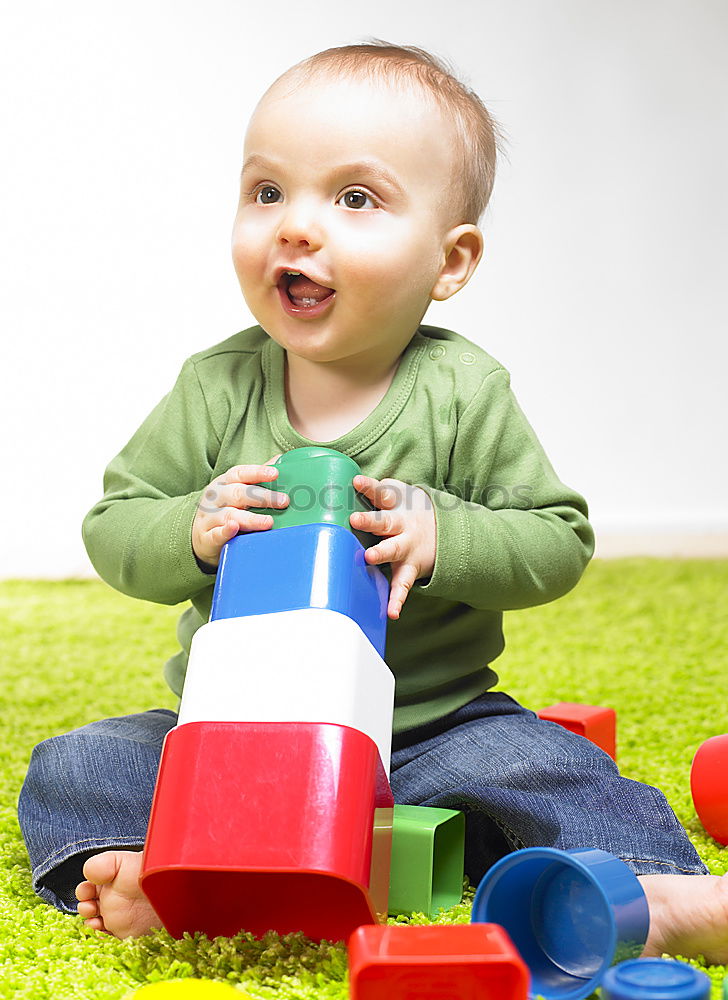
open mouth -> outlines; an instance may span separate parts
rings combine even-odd
[[[312,315],[319,315],[331,302],[335,295],[335,290],[327,286],[320,284],[301,272],[295,271],[284,271],[281,275],[278,282],[278,288],[282,303],[287,312],[298,315],[305,314]]]

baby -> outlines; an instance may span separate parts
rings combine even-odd
[[[499,691],[490,665],[503,649],[502,611],[551,601],[574,587],[593,552],[593,538],[583,497],[560,482],[512,394],[507,371],[484,351],[457,333],[421,325],[429,303],[449,299],[468,282],[481,258],[484,240],[478,225],[493,186],[498,131],[480,99],[424,51],[376,42],[327,50],[290,69],[269,88],[255,109],[247,134],[231,252],[243,295],[259,324],[187,360],[174,387],[106,471],[104,496],[83,522],[86,545],[100,576],[127,594],[168,604],[191,601],[178,630],[184,650],[207,616],[220,549],[237,532],[270,529],[273,518],[249,509],[284,506],[289,499],[255,483],[273,483],[278,472],[260,457],[319,442],[353,456],[364,473],[353,481],[376,509],[351,516],[351,526],[381,537],[365,558],[391,575],[387,660],[397,680],[391,780],[396,801],[464,809],[467,818],[466,871],[474,884],[501,855],[524,846],[599,847],[621,857],[640,878],[648,899],[652,923],[644,954],[704,955],[710,963],[728,962],[728,881],[708,874],[660,791],[621,777],[611,758],[581,738],[539,718]],[[122,937],[146,933],[160,922],[138,887],[142,848],[162,739],[176,721],[175,713],[159,710],[92,724],[36,747],[18,807],[38,893],[68,913],[76,908],[89,926]],[[165,668],[170,687],[180,694],[187,655],[183,650]]]

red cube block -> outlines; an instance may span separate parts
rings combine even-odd
[[[728,733],[709,738],[699,747],[692,762],[690,780],[693,802],[700,821],[708,834],[719,843],[728,846]]]
[[[394,799],[375,742],[357,729],[326,723],[280,723],[190,722],[170,730],[164,744],[142,863],[141,886],[166,928],[175,938],[198,930],[210,936],[233,936],[242,929],[259,936],[269,929],[284,934],[300,930],[313,939],[345,940],[358,925],[386,918]]]
[[[607,753],[616,761],[616,713],[612,708],[567,702],[561,702],[542,709],[537,712],[539,718],[558,723],[570,731],[589,739]]]
[[[529,971],[504,929],[496,924],[472,923],[460,925],[437,925],[361,926],[352,934],[348,944],[351,1000],[409,1000],[413,997],[444,1000],[528,1000]]]

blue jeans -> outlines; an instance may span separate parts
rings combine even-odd
[[[500,856],[527,846],[597,847],[620,857],[636,874],[669,873],[703,874],[707,871],[661,792],[649,786],[621,777],[612,759],[587,740],[539,718],[502,692],[489,692],[436,722],[393,737],[391,784],[396,802],[461,809],[466,815],[465,871],[474,885]],[[88,856],[112,848],[141,849],[144,842],[163,739],[176,722],[175,713],[161,709],[129,716],[99,721],[42,742],[34,749],[18,804],[19,820],[30,857],[34,889],[42,898],[65,912],[76,912],[75,887],[82,879],[82,866]]]

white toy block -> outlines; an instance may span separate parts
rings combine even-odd
[[[214,620],[200,627],[193,637],[177,725],[200,721],[267,722],[306,722],[333,723],[359,730],[376,742],[384,769],[389,775],[395,680],[389,668],[357,624],[350,617],[328,609],[307,608],[288,611]]]

